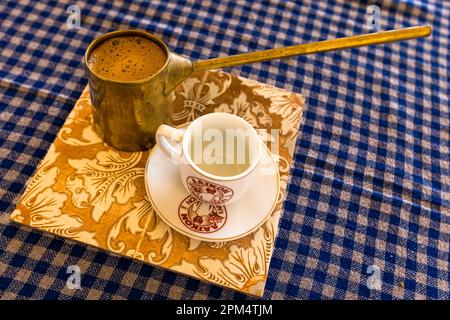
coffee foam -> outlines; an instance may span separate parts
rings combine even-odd
[[[131,81],[143,79],[149,77],[159,71],[164,65],[167,59],[166,53],[158,44],[147,38],[140,36],[128,36],[124,35],[111,38],[106,40],[94,48],[88,59],[88,65],[94,73],[111,80],[122,81]]]

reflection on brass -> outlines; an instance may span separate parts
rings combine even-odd
[[[179,84],[193,72],[239,65],[301,55],[324,52],[424,37],[431,35],[431,27],[427,26],[413,27],[328,40],[318,42],[273,49],[199,61],[193,63],[188,59],[170,52],[167,46],[159,39],[145,31],[137,30],[116,31],[108,33],[93,41],[86,51],[85,60],[90,76],[89,80],[95,129],[105,142],[119,150],[128,151],[139,151],[149,149],[154,143],[154,138],[156,130],[160,124],[170,124],[172,109],[172,92]],[[162,69],[152,76],[141,80],[122,82],[104,78],[94,73],[88,66],[89,55],[96,46],[108,38],[121,35],[136,35],[149,38],[159,45],[166,53],[168,58]]]
[[[153,146],[156,129],[163,123],[170,124],[172,109],[171,105],[173,100],[172,91],[179,83],[192,73],[192,63],[187,59],[170,52],[166,45],[160,40],[147,32],[139,30],[127,30],[108,33],[94,40],[88,48],[85,55],[85,63],[89,71],[89,82],[93,112],[94,128],[103,141],[115,148],[124,151],[141,151],[146,150]],[[96,46],[110,37],[132,35],[146,37],[158,44],[168,57],[166,63],[156,74],[144,79],[131,81],[117,81],[105,78],[93,72],[88,63],[89,56]]]

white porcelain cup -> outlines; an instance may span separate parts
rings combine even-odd
[[[190,123],[185,131],[161,124],[156,133],[156,142],[166,156],[179,165],[181,181],[192,197],[215,205],[220,205],[232,203],[242,197],[250,186],[262,153],[261,141],[255,129],[245,120],[237,116],[226,113],[212,113],[202,116]]]

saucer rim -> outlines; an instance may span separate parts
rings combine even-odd
[[[225,238],[217,238],[213,239],[195,235],[191,234],[186,231],[181,229],[169,222],[167,218],[160,211],[155,204],[149,191],[148,182],[148,167],[151,159],[154,154],[159,147],[155,144],[148,156],[144,172],[145,176],[145,186],[146,192],[153,209],[158,215],[169,227],[187,237],[198,240],[208,242],[226,242],[236,240],[244,237],[252,233],[262,226],[269,218],[275,209],[279,199],[280,189],[280,175],[278,166],[272,154],[266,145],[264,143],[265,150],[268,154],[275,168],[277,179],[277,183],[276,194],[274,202],[272,206],[266,215],[256,226],[249,230],[239,235],[234,236]],[[181,128],[184,126],[180,126]]]

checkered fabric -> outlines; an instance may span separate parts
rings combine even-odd
[[[227,71],[302,93],[307,100],[296,149],[292,174],[265,292],[266,299],[368,298],[373,299],[418,298],[449,299],[450,188],[449,37],[450,3],[446,1],[388,0],[380,2],[380,26],[383,30],[426,24],[433,26],[433,34],[430,38],[301,57],[237,67]],[[89,42],[102,33],[121,28],[143,28],[164,39],[175,52],[197,59],[284,46],[369,32],[367,8],[374,1],[237,1],[191,1],[187,3],[163,1],[33,1],[0,1],[0,297],[4,299],[166,299],[195,298],[202,299],[249,298],[242,294],[98,250],[10,223],[9,216],[33,173],[87,82],[82,57]],[[81,10],[81,28],[71,30],[66,24],[68,6],[76,4]],[[69,265],[79,265],[81,272],[81,289],[69,289],[66,285]],[[379,277],[381,289],[367,284]]]

